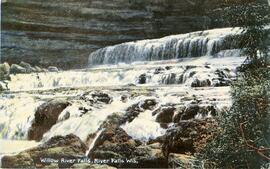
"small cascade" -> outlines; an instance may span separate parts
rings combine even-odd
[[[88,156],[92,149],[94,148],[96,141],[104,130],[105,129],[102,129],[98,131],[94,139],[90,145],[88,150],[85,155],[86,156]]]
[[[155,122],[155,118],[156,117],[152,116],[152,111],[149,111],[149,110],[142,113],[135,119],[130,123],[127,123],[122,126],[121,126],[127,133],[129,135],[134,139],[137,139],[146,142],[150,140],[150,139],[154,139],[165,134],[166,130],[161,128],[159,123]]]
[[[60,121],[51,128],[48,132],[43,135],[43,137],[42,141],[46,141],[55,136],[59,135],[64,136],[72,133],[78,136],[81,140],[86,141],[89,134],[94,133],[98,130],[99,126],[105,121],[107,117],[115,112],[121,113],[122,112],[127,108],[129,104],[128,104],[121,102],[119,97],[115,96],[114,100],[111,104],[102,106],[98,108],[91,107],[94,109],[92,111],[84,115],[78,116],[71,116],[66,120]]]
[[[206,55],[211,56],[223,50],[230,49],[234,49],[236,45],[233,42],[233,36],[239,32],[239,29],[225,28],[221,29],[215,29],[206,31],[202,31],[185,34],[175,35],[165,37],[160,39],[146,40],[125,43],[113,46],[106,47],[90,54],[88,62],[89,66],[97,65],[110,64],[126,63],[130,63],[138,61],[147,61],[166,60],[183,58],[204,56]]]
[[[0,97],[0,138],[3,139],[26,139],[28,130],[30,127],[32,123],[32,121],[34,117],[34,113],[37,107],[43,103],[42,101],[37,101],[32,97],[26,94],[17,94],[17,96],[13,95],[8,95],[7,97],[2,95]]]
[[[227,80],[234,77],[236,67],[245,59],[242,57],[231,57],[221,58],[201,57],[199,58],[194,58],[186,59],[182,61],[172,60],[169,62],[163,62],[159,61],[138,63],[133,65],[124,65],[95,68],[83,70],[46,73],[20,74],[11,76],[11,80],[8,84],[9,90],[14,91],[43,90],[67,87],[78,87],[101,86],[122,86],[131,84],[138,85],[146,85],[150,86],[157,85],[184,84],[190,87],[194,80],[198,79],[199,81],[208,79],[212,83],[207,86],[213,86],[218,83],[218,79],[221,80],[225,78],[216,72],[223,72],[227,74]],[[18,83],[18,81],[19,81],[28,83]]]

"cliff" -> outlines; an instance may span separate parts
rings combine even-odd
[[[45,0],[6,0],[2,5],[2,21],[1,44],[2,62],[6,61],[10,63],[18,63],[22,61],[28,62],[34,65],[45,66],[58,66],[65,69],[83,67],[87,64],[87,60],[90,53],[99,48],[124,42],[143,39],[158,38],[168,35],[183,33],[206,29],[221,26],[214,23],[215,19],[210,11],[215,7],[215,0],[87,0]]]

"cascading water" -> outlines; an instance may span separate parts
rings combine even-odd
[[[21,74],[13,75],[7,85],[10,90],[0,95],[0,139],[7,141],[22,140],[27,141],[27,133],[32,124],[37,107],[50,99],[61,97],[67,99],[70,104],[59,115],[56,122],[43,136],[41,143],[55,136],[73,134],[77,135],[82,141],[87,142],[89,135],[96,133],[96,139],[101,132],[101,126],[111,115],[116,114],[123,117],[129,108],[148,99],[154,99],[157,103],[153,109],[144,109],[140,107],[139,113],[133,120],[124,122],[121,126],[132,138],[146,142],[162,135],[166,132],[166,128],[162,127],[160,123],[156,121],[157,115],[153,115],[154,111],[164,106],[187,107],[196,100],[199,107],[213,106],[219,112],[231,106],[229,91],[229,85],[236,76],[236,68],[243,62],[244,58],[238,56],[242,53],[226,40],[238,31],[227,28],[166,37],[161,39],[132,42],[122,44],[101,49],[91,54],[89,58],[89,69],[42,73]],[[111,100],[107,101],[104,94],[100,94],[100,98],[95,101],[95,96],[87,91],[101,91],[108,94]],[[195,118],[203,118],[212,114],[207,112],[205,113],[197,114]],[[6,152],[6,148],[0,145],[0,155]],[[90,144],[89,151],[94,147],[95,140]],[[29,148],[29,144],[25,143],[21,148]]]
[[[225,28],[223,29],[217,29],[206,31],[201,31],[192,33],[177,35],[169,36],[161,39],[145,40],[134,42],[130,42],[104,48],[90,54],[89,59],[89,66],[95,65],[124,63],[131,63],[137,61],[145,61],[166,60],[183,58],[190,57],[194,57],[217,54],[218,52],[223,50],[235,48],[235,44],[232,40],[234,35],[239,32],[239,29]]]

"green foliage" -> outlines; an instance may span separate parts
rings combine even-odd
[[[227,169],[246,168],[254,169],[261,168],[268,168],[270,163],[270,111],[269,107],[270,91],[270,73],[268,47],[267,40],[270,29],[265,27],[270,25],[270,11],[268,5],[257,3],[251,0],[225,0],[225,13],[224,17],[229,23],[235,27],[240,27],[242,32],[237,38],[240,47],[247,56],[247,62],[241,66],[238,79],[233,83],[231,92],[232,98],[232,106],[230,111],[221,115],[218,119],[222,131],[207,147],[203,153],[199,157],[215,164],[216,168],[223,168]]]
[[[253,65],[266,67],[267,63],[267,59],[268,47],[267,40],[269,32],[269,28],[266,27],[270,24],[270,9],[268,5],[264,3],[260,3],[247,0],[243,0],[239,3],[237,0],[233,3],[234,2],[227,3],[228,6],[224,8],[224,18],[228,23],[234,27],[241,27],[241,36],[237,36],[237,40],[239,44],[239,46],[245,53],[248,56],[247,59],[248,62],[252,62]]]
[[[270,148],[270,124],[269,126],[270,118],[269,106],[270,90],[270,72],[269,68],[262,68],[255,71],[247,71],[241,75],[237,81],[233,84],[231,93],[233,98],[233,104],[230,111],[220,116],[218,120],[223,131],[217,137],[213,142],[209,144],[201,158],[207,159],[217,165],[217,168],[251,168],[253,169],[260,168],[270,162],[265,158],[270,156],[270,150],[262,151],[258,152],[258,149],[267,147]]]

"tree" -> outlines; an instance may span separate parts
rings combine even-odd
[[[270,111],[269,107],[270,91],[270,72],[269,63],[267,60],[268,56],[267,31],[266,26],[270,24],[269,19],[269,6],[249,0],[225,0],[223,5],[225,5],[225,13],[224,17],[229,23],[235,27],[240,27],[242,31],[236,38],[239,43],[240,48],[247,56],[247,61],[241,68],[237,80],[233,83],[231,93],[233,103],[230,111],[221,115],[217,118],[223,131],[208,145],[203,154],[198,157],[214,163],[217,168],[249,168],[253,169],[265,167],[265,168],[270,167]]]

